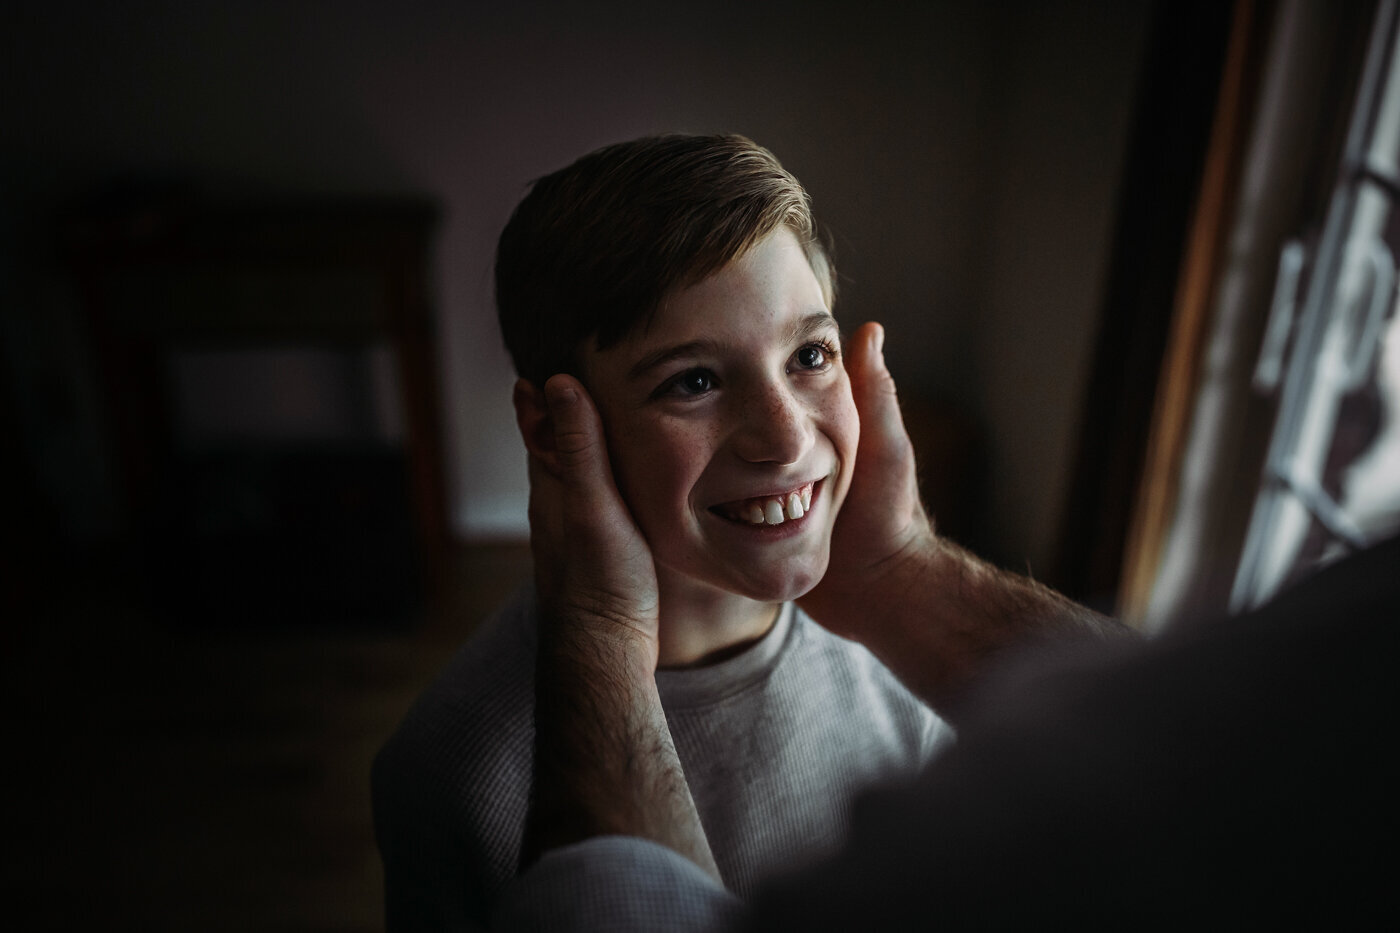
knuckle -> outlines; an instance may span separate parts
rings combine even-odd
[[[567,427],[561,426],[556,433],[556,448],[562,456],[575,457],[588,452],[593,448],[592,434],[584,428],[571,426]]]

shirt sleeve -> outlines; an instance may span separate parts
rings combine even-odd
[[[743,903],[686,857],[657,843],[633,837],[603,836],[553,850],[510,884],[498,902],[492,925],[493,930],[520,933],[531,931],[582,931],[586,930],[643,931],[668,930],[683,933],[728,933],[741,926]]]

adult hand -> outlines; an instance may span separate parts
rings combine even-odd
[[[1121,633],[1123,627],[1026,578],[998,569],[936,534],[919,498],[914,454],[899,410],[894,383],[883,360],[883,331],[879,324],[866,323],[852,336],[846,362],[862,427],[851,489],[835,524],[828,570],[819,585],[799,601],[811,616],[831,631],[864,644],[914,692],[946,717],[957,721],[966,691],[1002,651],[1034,641],[1068,637],[1104,637]]]
[[[571,376],[558,374],[545,382],[543,406],[537,398],[525,403],[536,405],[538,421],[526,430],[529,455],[531,545],[543,617],[552,625],[567,625],[597,637],[621,639],[646,652],[654,671],[657,657],[658,595],[652,554],[613,482],[601,420],[584,386]],[[521,406],[520,394],[536,392],[527,382],[517,386],[517,409]]]
[[[533,791],[522,848],[522,863],[528,865],[544,851],[600,835],[633,835],[656,841],[691,859],[717,881],[719,876],[670,735],[654,679],[658,658],[659,597],[653,558],[613,481],[600,417],[581,382],[565,374],[548,379],[542,393],[523,379],[516,387],[516,411],[529,452],[531,543],[541,607],[540,642],[537,654]]]
[[[929,560],[938,545],[933,526],[920,501],[914,452],[900,413],[894,380],[883,362],[884,331],[880,323],[868,322],[857,330],[848,343],[845,358],[861,429],[852,484],[834,528],[829,566],[820,584],[799,601],[805,610],[826,627],[846,637],[859,638],[863,626],[880,621],[871,606],[901,595],[896,588],[904,572]]]

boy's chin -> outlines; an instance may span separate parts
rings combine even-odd
[[[828,566],[829,548],[822,548],[820,552],[797,558],[790,557],[762,566],[737,564],[726,561],[695,564],[667,561],[663,554],[656,554],[658,572],[673,581],[674,591],[679,595],[696,586],[703,590],[718,590],[759,602],[774,603],[793,601],[805,595],[818,585]]]
[[[740,593],[752,599],[765,602],[787,602],[799,599],[817,586],[825,572],[827,563],[824,557],[821,561],[805,568],[786,568],[766,578],[761,575],[750,575]]]

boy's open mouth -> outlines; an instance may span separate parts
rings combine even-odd
[[[809,510],[815,489],[822,483],[818,480],[784,493],[739,500],[711,507],[710,511],[728,520],[747,525],[778,525],[803,518]]]

